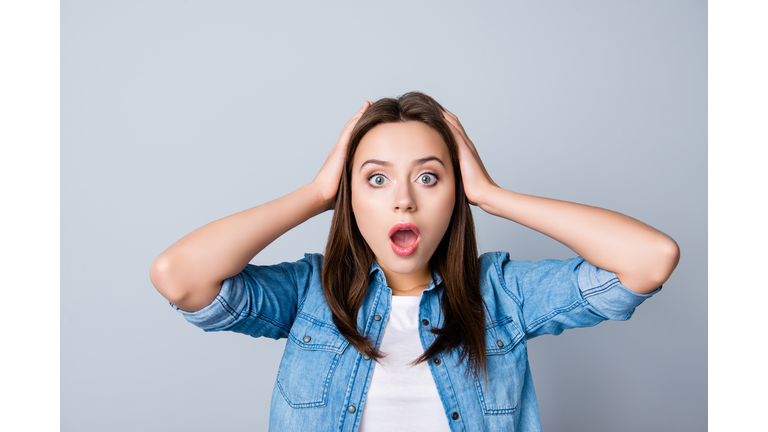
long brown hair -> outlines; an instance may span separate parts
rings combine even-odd
[[[431,268],[442,277],[444,285],[441,306],[444,317],[444,326],[430,330],[439,337],[414,363],[419,363],[432,358],[442,352],[461,347],[460,360],[468,359],[468,370],[476,374],[481,370],[485,373],[485,319],[484,306],[480,291],[478,255],[472,215],[464,189],[459,165],[457,144],[443,114],[443,107],[428,95],[411,91],[395,99],[390,98],[380,99],[365,112],[352,131],[346,154],[346,160],[335,202],[335,208],[322,271],[323,290],[333,315],[333,321],[340,332],[358,351],[375,359],[383,357],[370,340],[359,333],[357,319],[368,285],[369,270],[374,255],[360,232],[352,212],[350,179],[354,154],[363,136],[378,124],[413,121],[422,122],[440,134],[449,149],[455,177],[455,204],[450,223],[430,262]]]

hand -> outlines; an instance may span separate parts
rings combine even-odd
[[[444,116],[452,131],[458,148],[460,168],[464,186],[465,193],[470,203],[474,205],[479,205],[485,193],[489,188],[498,186],[491,178],[484,166],[475,146],[469,138],[457,117],[449,111],[444,109]]]
[[[324,204],[323,212],[334,207],[336,195],[345,163],[345,158],[347,150],[347,146],[353,129],[365,111],[373,105],[371,101],[366,101],[361,108],[345,125],[336,143],[319,172],[312,183],[316,186]]]

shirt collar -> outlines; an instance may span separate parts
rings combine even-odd
[[[374,279],[380,282],[386,286],[386,281],[384,273],[380,266],[378,264],[375,258],[372,261],[369,271],[369,275],[371,279]],[[438,273],[433,269],[432,272],[432,280],[427,290],[430,290],[441,285],[442,283],[442,279]]]

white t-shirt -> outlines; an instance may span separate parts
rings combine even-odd
[[[375,364],[372,379],[363,409],[359,431],[364,432],[394,431],[445,432],[450,431],[447,417],[427,362],[423,362],[415,366],[409,365],[424,352],[419,336],[419,331],[426,331],[422,325],[420,330],[419,310],[420,296],[392,296],[392,306],[385,329],[380,349],[387,356]]]

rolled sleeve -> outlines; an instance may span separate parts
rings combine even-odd
[[[621,284],[615,273],[598,268],[584,260],[579,266],[578,275],[578,285],[584,299],[597,311],[610,320],[626,320],[631,317],[636,307],[661,290],[661,287],[648,294],[644,295],[633,292]]]
[[[240,313],[235,312],[245,309],[246,290],[242,272],[223,281],[220,292],[210,304],[202,309],[194,312],[185,311],[170,303],[173,308],[181,313],[188,322],[206,331],[216,331],[227,327],[234,323]]]
[[[501,286],[519,309],[518,322],[524,325],[525,335],[529,339],[545,334],[558,335],[567,329],[593,326],[607,319],[616,320],[625,320],[630,318],[635,308],[658,291],[645,295],[636,294],[622,285],[615,273],[600,269],[580,257],[564,260],[546,260],[535,262],[510,260],[508,253],[491,253],[484,260],[493,261],[500,277],[497,283],[491,284]]]
[[[219,331],[226,330],[245,334],[255,337],[267,337],[278,339],[287,337],[296,317],[298,308],[310,286],[315,285],[319,286],[322,266],[322,254],[306,254],[304,258],[295,262],[287,262],[270,266],[247,265],[240,273],[223,281],[220,292],[209,305],[195,312],[187,312],[171,304],[189,322],[206,331]]]

